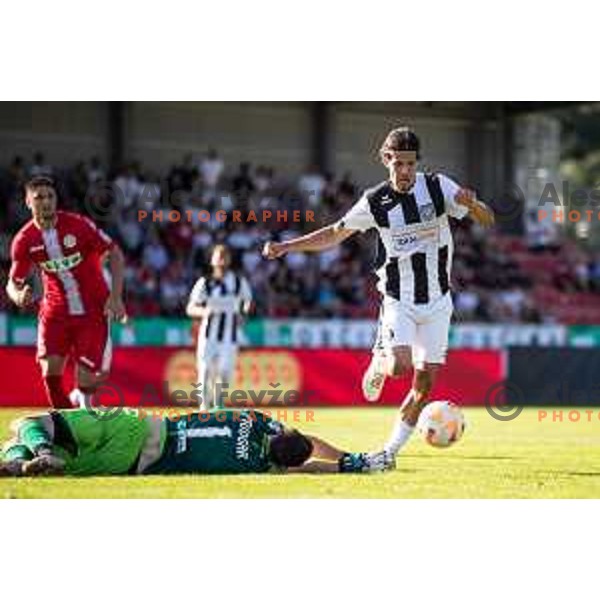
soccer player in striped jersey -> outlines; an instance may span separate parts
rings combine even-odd
[[[381,160],[388,172],[388,180],[367,191],[342,219],[332,225],[296,239],[281,243],[267,243],[262,254],[269,259],[276,259],[290,252],[320,252],[339,244],[356,233],[374,229],[378,232],[378,250],[376,270],[382,301],[377,340],[370,365],[363,380],[363,391],[368,400],[375,401],[380,397],[386,377],[399,377],[410,370],[414,370],[412,387],[402,404],[398,421],[384,450],[391,456],[395,456],[408,440],[426,403],[437,375],[446,358],[450,320],[453,310],[450,286],[453,245],[448,217],[461,219],[467,216],[483,226],[494,224],[494,214],[470,189],[462,188],[444,174],[417,172],[421,142],[412,130],[403,126],[390,132],[380,150]]]
[[[212,274],[207,277],[201,277],[194,286],[191,292],[186,311],[190,318],[201,319],[197,341],[197,361],[198,379],[203,397],[202,408],[208,410],[214,407],[218,396],[215,392],[217,384],[232,383],[240,339],[242,318],[249,313],[252,307],[252,292],[247,279],[229,269],[231,260],[229,251],[225,245],[217,245],[212,252],[211,259]]]
[[[75,213],[57,210],[58,192],[55,182],[50,177],[33,177],[25,186],[25,201],[33,217],[14,237],[11,248],[11,265],[6,293],[17,306],[24,307],[33,303],[32,289],[26,282],[34,266],[40,271],[43,285],[43,298],[39,309],[37,355],[49,404],[56,408],[64,408],[89,403],[97,387],[109,373],[112,354],[110,331],[110,320],[126,320],[126,315],[123,301],[124,257],[118,246],[88,218]],[[76,376],[77,388],[68,397],[63,387],[63,372],[68,356],[76,361]],[[105,278],[102,265],[107,261],[111,278],[110,286]]]

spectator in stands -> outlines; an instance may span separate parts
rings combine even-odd
[[[236,207],[240,208],[244,208],[247,206],[251,196],[255,191],[255,185],[251,173],[251,165],[245,162],[240,164],[239,171],[233,180],[233,190],[236,200]]]
[[[132,207],[136,204],[142,190],[142,185],[138,177],[136,165],[132,164],[122,168],[114,182],[114,185],[119,189],[119,198],[123,205],[120,209],[128,209]]]
[[[501,311],[508,316],[509,321],[521,321],[521,315],[525,305],[525,294],[523,290],[513,283],[508,289],[498,292],[497,296],[497,300],[500,306]]]
[[[273,169],[265,166],[260,166],[256,169],[253,181],[255,190],[259,194],[266,194],[271,187],[273,183],[274,176],[273,175]]]
[[[298,188],[303,197],[306,199],[311,207],[316,207],[320,205],[326,185],[326,179],[316,166],[310,165],[301,176],[298,182]]]
[[[151,211],[159,208],[162,193],[159,175],[151,171],[145,174],[140,175],[138,181],[139,183],[137,201],[137,208],[142,210]]]
[[[480,296],[472,289],[466,289],[457,293],[454,300],[456,314],[459,320],[470,321],[475,320],[480,304]]]
[[[34,154],[33,163],[29,170],[29,177],[42,176],[53,176],[53,169],[50,165],[45,162],[45,157],[43,153],[38,151]]]
[[[149,235],[148,241],[143,250],[143,265],[155,273],[161,273],[167,266],[169,262],[169,256],[156,230],[151,229]]]
[[[557,227],[550,217],[540,220],[538,210],[531,210],[526,213],[525,224],[526,236],[528,249],[533,252],[543,252],[547,250],[555,251],[559,248],[558,237],[558,232]]]
[[[160,283],[160,292],[161,306],[165,314],[172,316],[181,316],[187,299],[187,295],[189,291],[189,285],[185,278],[185,272],[183,262],[177,261],[170,264],[161,278]]]
[[[69,182],[69,195],[73,198],[79,199],[80,198],[85,198],[88,191],[89,183],[87,170],[84,162],[80,161],[75,166],[70,175]]]
[[[598,253],[591,257],[588,266],[588,275],[590,283],[591,290],[595,292],[600,292],[600,255]]]
[[[167,177],[167,182],[169,190],[169,200],[173,199],[177,202],[181,197],[181,192],[192,192],[194,182],[200,178],[198,170],[193,164],[193,158],[191,154],[187,154],[183,159],[182,163],[172,167]]]
[[[15,156],[4,175],[2,176],[2,169],[0,169],[0,217],[6,219],[6,224],[9,228],[13,221],[11,217],[15,209],[16,200],[20,195],[23,185],[27,179],[27,175],[22,156]]]
[[[11,194],[15,194],[19,192],[19,188],[24,184],[27,178],[27,174],[22,156],[15,156],[15,157],[9,167],[7,175]]]
[[[131,209],[121,213],[120,219],[117,219],[116,226],[120,245],[124,250],[127,257],[131,259],[138,259],[141,255],[145,234],[144,229],[137,217],[136,209]]]
[[[92,157],[88,166],[87,167],[87,179],[89,183],[94,183],[101,182],[106,180],[106,172],[101,163],[99,157],[95,156]]]
[[[203,183],[206,188],[213,191],[218,189],[225,167],[224,162],[215,149],[211,148],[200,162],[198,169]]]

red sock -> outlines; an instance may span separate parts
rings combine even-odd
[[[48,375],[43,378],[47,397],[52,407],[56,409],[69,409],[73,407],[63,387],[63,379],[62,375]]]

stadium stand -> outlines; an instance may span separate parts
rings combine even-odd
[[[377,315],[377,295],[370,269],[375,244],[369,236],[351,240],[341,247],[317,256],[289,254],[284,261],[270,262],[261,260],[260,251],[263,241],[296,234],[334,220],[356,201],[357,187],[349,172],[338,179],[309,165],[295,181],[266,165],[227,165],[213,148],[202,158],[186,155],[180,163],[172,166],[163,180],[137,163],[128,164],[111,175],[95,157],[62,171],[46,163],[43,154],[37,152],[29,165],[21,156],[0,170],[0,261],[4,278],[10,261],[10,239],[29,216],[21,200],[22,184],[32,174],[52,174],[60,181],[65,194],[61,207],[89,214],[121,244],[127,257],[127,304],[131,316],[181,316],[193,281],[205,270],[210,246],[223,241],[232,248],[236,267],[244,271],[254,288],[258,314],[273,317],[314,317],[371,318]],[[553,240],[551,244],[530,246],[524,238],[484,232],[467,222],[455,224],[454,290],[458,321],[513,323],[600,323],[600,256],[586,252],[569,240]],[[182,221],[178,223],[138,221],[137,211],[159,208],[215,212],[219,210],[315,210],[316,223],[233,223],[231,218],[222,224],[213,218],[207,223]],[[0,311],[14,312],[4,293],[0,297]],[[107,208],[101,216],[89,207]]]

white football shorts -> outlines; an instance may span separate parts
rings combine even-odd
[[[380,316],[374,352],[386,352],[395,347],[408,346],[412,348],[412,358],[413,366],[417,368],[423,368],[424,364],[445,364],[448,348],[448,341],[450,324],[453,312],[453,304],[451,294],[449,293],[430,305],[422,306],[402,304],[395,299],[386,296],[383,301]]]

